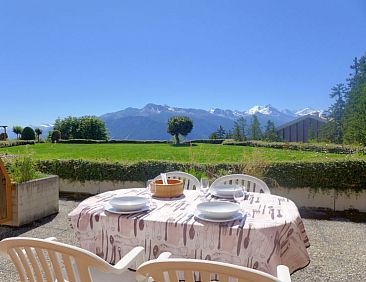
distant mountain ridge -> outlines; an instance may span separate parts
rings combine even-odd
[[[143,140],[164,140],[171,139],[171,135],[166,132],[167,121],[170,117],[180,115],[189,116],[193,121],[194,126],[192,131],[187,137],[187,139],[207,139],[211,133],[217,130],[220,125],[227,131],[233,128],[234,122],[237,118],[242,117],[246,118],[248,127],[254,114],[257,116],[263,128],[269,119],[273,121],[277,127],[304,115],[311,114],[322,115],[324,111],[307,108],[296,110],[279,110],[271,105],[259,106],[254,106],[247,110],[239,111],[241,110],[220,109],[218,108],[206,110],[202,109],[171,107],[167,105],[159,105],[150,103],[140,109],[129,107],[119,111],[105,114],[100,117],[106,124],[111,139]],[[40,127],[43,131],[42,138],[46,138],[49,131],[53,129],[53,124],[45,124],[39,125],[29,125],[33,128]],[[8,134],[11,139],[17,137],[12,132],[12,125],[8,129]]]
[[[216,108],[208,110],[188,108],[173,107],[166,105],[159,105],[151,103],[140,109],[130,107],[120,111],[105,114],[100,117],[106,124],[112,139],[160,140],[170,139],[171,137],[166,131],[167,120],[172,116],[181,115],[188,116],[193,120],[194,126],[192,131],[187,137],[187,139],[205,139],[221,125],[226,130],[231,130],[237,118],[242,117],[247,118],[247,124],[250,124],[252,116],[256,114],[263,127],[269,119],[274,122],[276,126],[283,124],[304,115],[311,114],[321,115],[322,111],[306,108],[301,110],[293,111],[287,109],[280,111],[271,105],[261,106],[255,106],[245,111],[231,110],[227,109],[225,110]]]

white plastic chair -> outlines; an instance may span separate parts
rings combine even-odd
[[[9,255],[17,270],[19,275],[20,281],[24,282],[27,281],[56,281],[83,282],[100,281],[104,282],[121,281],[136,281],[136,273],[128,268],[137,266],[144,262],[144,247],[136,247],[132,250],[113,266],[109,264],[101,258],[90,252],[80,248],[54,241],[56,238],[41,239],[18,237],[3,239],[0,243],[0,253]]]
[[[200,181],[194,176],[190,174],[184,172],[178,171],[173,171],[171,172],[167,172],[166,174],[168,179],[179,179],[183,181],[185,190],[198,190],[198,189],[200,185]],[[158,175],[158,176],[153,179],[155,180],[161,180],[161,175]]]
[[[211,187],[212,189],[215,185],[224,184],[236,184],[245,187],[247,192],[253,192],[271,194],[270,190],[265,182],[255,177],[249,175],[241,174],[230,174],[232,175],[228,175],[217,178],[212,184]]]
[[[196,281],[207,282],[215,281],[224,282],[232,281],[245,282],[291,282],[289,270],[287,266],[281,265],[277,266],[277,278],[271,275],[260,271],[245,267],[238,266],[226,263],[212,261],[189,259],[160,259],[156,260],[152,260],[144,263],[137,269],[138,276],[138,280],[146,279],[153,280],[156,282],[176,282],[183,280],[186,282],[192,282]]]

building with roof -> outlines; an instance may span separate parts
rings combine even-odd
[[[321,118],[316,115],[309,114],[301,117],[285,124],[284,124],[276,129],[277,134],[282,141],[289,142],[307,142],[311,139],[318,139],[319,135],[319,128],[327,121],[323,118]]]

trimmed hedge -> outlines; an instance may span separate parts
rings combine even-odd
[[[221,144],[226,140],[224,139],[195,139],[197,140],[192,140],[184,142],[185,143],[197,143],[214,144]]]
[[[0,148],[16,146],[27,145],[34,145],[36,142],[33,140],[16,140],[14,141],[8,141],[0,142]]]
[[[357,147],[349,145],[326,144],[306,143],[284,142],[275,142],[253,141],[244,141],[240,142],[229,140],[227,140],[222,143],[224,145],[241,146],[260,147],[280,149],[294,150],[305,151],[309,151],[329,153],[348,154],[359,153],[366,154],[366,147]]]
[[[124,144],[171,144],[172,142],[173,141],[167,140],[112,140],[103,140],[81,139],[73,139],[65,140],[61,139],[58,143],[80,144],[111,144],[115,143]],[[198,143],[217,144],[221,144],[226,140],[224,139],[197,139],[195,140],[189,140],[182,143],[188,144],[191,143]]]
[[[135,163],[118,163],[96,162],[81,160],[42,160],[37,162],[38,169],[43,173],[60,175],[59,176],[64,179],[83,181],[91,180],[98,181],[108,180],[113,181],[145,181],[153,178],[162,172],[177,170],[203,172],[212,177],[216,177],[223,174],[240,173],[245,173],[246,169],[242,164],[236,163],[204,164],[195,164],[171,162],[147,161]],[[366,188],[366,161],[362,160],[355,161],[310,162],[300,162],[272,163],[265,166],[261,165],[260,169],[263,173],[262,178],[271,186],[275,181],[280,186],[289,188],[294,187],[308,187],[326,189],[346,190],[350,189],[358,191]]]
[[[166,144],[171,143],[171,141],[163,140],[112,140],[102,140],[82,139],[74,139],[64,140],[62,139],[58,141],[58,143],[75,144]]]

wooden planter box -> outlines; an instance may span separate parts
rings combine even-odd
[[[43,178],[29,181],[22,183],[12,183],[12,221],[4,223],[7,225],[14,226],[20,226],[34,221],[55,213],[59,211],[59,176],[50,176]]]

